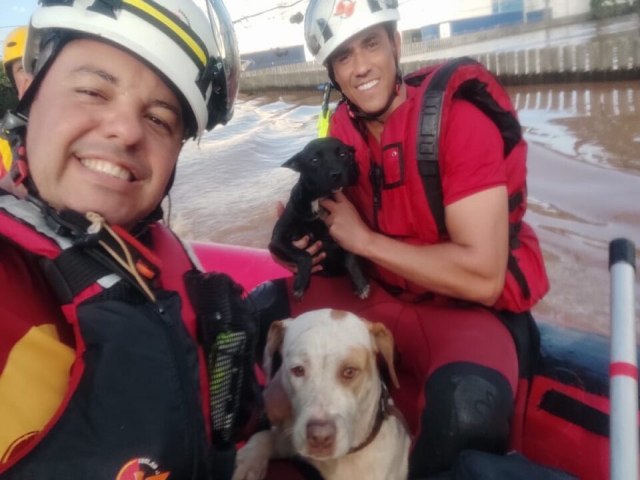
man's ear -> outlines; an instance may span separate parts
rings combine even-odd
[[[20,100],[33,80],[33,75],[24,73],[18,77],[20,78],[16,83],[16,87],[18,99]]]
[[[393,43],[394,43],[396,59],[396,60],[398,64],[400,60],[401,44],[402,46],[401,34],[396,30],[394,34]]]

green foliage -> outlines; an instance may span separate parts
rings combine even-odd
[[[17,98],[16,93],[4,71],[4,69],[0,68],[0,119],[4,114],[7,109],[15,108],[17,104]]]
[[[599,19],[632,13],[635,11],[640,11],[640,0],[590,0],[592,18]]]

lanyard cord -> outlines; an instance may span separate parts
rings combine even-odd
[[[125,241],[108,225],[103,217],[97,213],[93,212],[88,212],[85,217],[92,223],[87,229],[87,233],[97,234],[102,228],[115,240],[124,255],[120,254],[114,249],[104,240],[98,240],[99,245],[125,270],[133,276],[136,281],[151,301],[156,302],[156,297],[137,268],[130,251]]]

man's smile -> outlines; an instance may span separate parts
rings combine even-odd
[[[81,164],[92,171],[105,174],[117,178],[130,182],[135,179],[132,173],[126,169],[109,161],[91,158],[80,158]]]
[[[379,79],[375,79],[367,82],[356,87],[358,91],[365,91],[369,90],[374,87],[379,83]]]

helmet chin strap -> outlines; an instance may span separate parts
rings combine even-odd
[[[24,199],[38,207],[48,221],[51,222],[51,213],[56,211],[40,194],[36,185],[29,172],[25,138],[26,134],[27,118],[18,114],[8,111],[0,122],[3,131],[0,135],[0,141],[6,141],[11,151],[12,161],[8,174],[13,184],[17,186],[22,185],[27,190]],[[163,218],[162,200],[168,195],[175,179],[176,167],[173,171],[166,187],[163,197],[153,211],[137,222],[131,232],[135,237],[145,231],[149,225]]]

